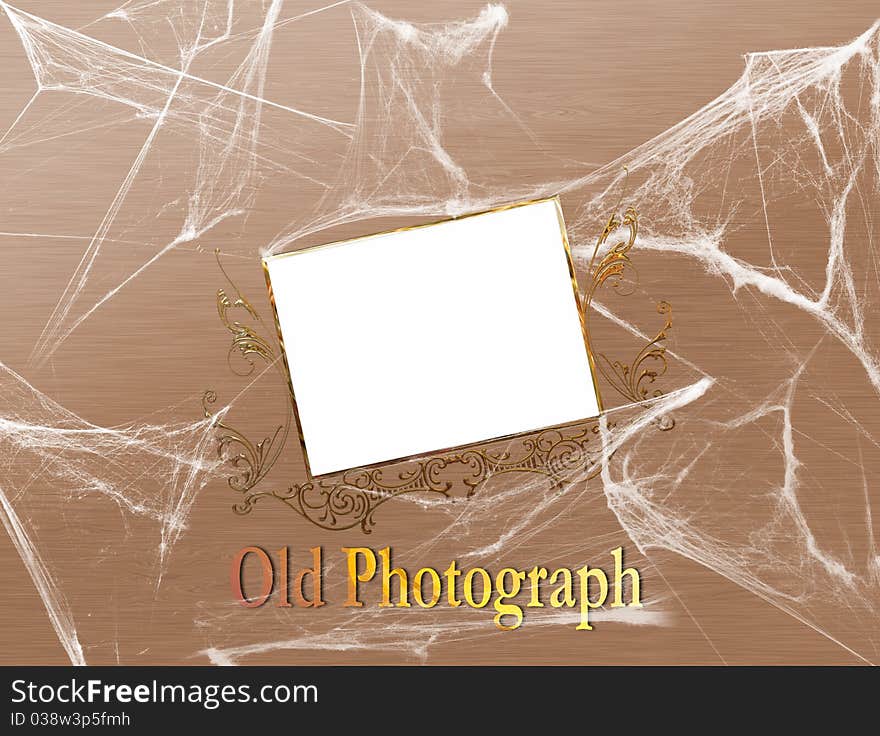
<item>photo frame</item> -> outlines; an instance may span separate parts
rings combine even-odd
[[[346,469],[280,487],[266,487],[265,479],[285,448],[292,427],[299,429],[289,374],[280,358],[281,347],[252,324],[232,318],[233,313],[243,311],[251,322],[263,322],[257,311],[232,282],[218,257],[218,263],[235,295],[222,288],[217,291],[217,306],[221,321],[233,337],[227,357],[232,368],[234,355],[245,362],[246,370],[238,375],[250,374],[258,362],[282,364],[279,373],[291,399],[288,420],[256,443],[211,411],[217,397],[214,391],[206,391],[203,402],[205,417],[214,417],[218,434],[218,454],[235,469],[227,483],[241,498],[232,508],[237,514],[248,514],[265,498],[281,502],[314,524],[327,530],[343,530],[358,527],[366,534],[373,530],[376,510],[391,499],[407,494],[440,494],[448,498],[471,498],[488,479],[511,472],[538,475],[558,489],[575,479],[591,480],[601,469],[601,426],[613,431],[615,422],[602,407],[600,416],[508,436],[493,438],[449,449]],[[595,293],[607,284],[620,287],[625,274],[633,269],[630,253],[638,236],[638,213],[629,206],[622,215],[612,212],[597,240],[588,269],[590,280],[585,292],[579,291],[566,235],[566,249],[582,325],[586,336],[594,381],[599,375],[630,404],[639,404],[664,395],[655,382],[668,371],[665,342],[672,325],[672,307],[664,300],[656,305],[664,324],[630,361],[612,360],[602,352],[593,352],[589,337],[590,306]],[[676,425],[673,418],[665,415],[656,422],[657,430],[668,431]],[[612,244],[608,243],[622,229],[627,236]]]

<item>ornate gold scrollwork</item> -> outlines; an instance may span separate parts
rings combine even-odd
[[[630,363],[610,359],[603,353],[596,353],[598,369],[609,384],[623,397],[634,403],[661,396],[664,392],[659,388],[649,388],[668,370],[665,341],[672,326],[672,307],[666,300],[657,304],[657,312],[666,317],[663,326],[649,342],[641,349]],[[629,257],[629,253],[635,243],[638,233],[638,215],[634,207],[627,207],[622,220],[616,213],[612,214],[597,241],[589,267],[592,279],[585,301],[585,321],[589,322],[590,308],[595,291],[608,281],[621,295],[629,295],[633,290],[624,291],[624,274],[628,270],[638,273]],[[614,232],[623,227],[628,228],[628,236],[613,245],[601,259],[594,271],[593,266],[600,250]],[[658,428],[665,431],[675,426],[672,416],[663,416],[657,422]]]
[[[512,472],[535,473],[548,477],[554,488],[561,489],[567,481],[576,476],[591,478],[598,474],[601,451],[596,441],[589,443],[599,433],[599,424],[594,421],[585,424],[541,431],[538,435],[510,439],[503,449],[494,450],[492,446],[467,449],[452,454],[408,462],[395,472],[393,468],[363,468],[346,471],[337,477],[315,479],[280,490],[250,493],[233,509],[240,514],[249,513],[255,504],[266,497],[279,500],[321,528],[332,530],[343,530],[359,526],[365,534],[372,531],[375,510],[388,500],[405,494],[422,493],[438,493],[448,498],[456,498],[454,486],[461,484],[464,498],[472,496],[480,485],[492,477]]]
[[[634,403],[663,395],[663,391],[658,388],[651,389],[644,384],[653,384],[657,378],[665,374],[668,364],[665,354],[665,347],[660,343],[667,338],[667,332],[672,326],[672,307],[668,302],[662,301],[657,306],[658,313],[666,315],[664,326],[639,352],[630,365],[619,361],[611,361],[603,354],[598,355],[601,361],[600,365],[603,375],[619,393]],[[654,361],[653,368],[649,361]]]
[[[481,485],[494,476],[515,472],[542,475],[558,490],[573,478],[591,479],[600,472],[601,446],[594,438],[599,434],[599,424],[596,420],[528,435],[492,441],[443,455],[386,464],[382,467],[354,469],[279,489],[255,490],[276,462],[286,441],[293,412],[289,408],[287,422],[256,443],[218,418],[214,422],[219,431],[218,454],[227,458],[237,472],[227,480],[231,488],[242,494],[241,500],[232,507],[237,514],[249,514],[259,501],[269,498],[280,501],[319,527],[333,531],[359,527],[367,534],[373,529],[375,510],[391,498],[417,493],[436,493],[452,499],[471,497]],[[666,316],[664,327],[642,348],[632,362],[612,361],[599,352],[599,371],[617,392],[633,403],[662,395],[660,388],[649,388],[668,369],[663,342],[672,326],[672,308],[667,302],[659,303],[658,312]],[[628,207],[621,220],[617,213],[611,215],[598,239],[590,264],[591,282],[584,301],[584,320],[588,323],[593,295],[606,281],[621,294],[632,293],[623,289],[625,271],[635,270],[628,255],[638,235],[638,216],[634,207]],[[218,264],[236,295],[232,300],[222,288],[217,293],[217,307],[222,323],[234,336],[228,355],[229,366],[238,376],[253,373],[255,356],[269,363],[276,359],[272,345],[252,327],[229,317],[229,311],[237,308],[261,322],[256,311],[231,280],[218,257]],[[593,269],[600,250],[621,226],[629,230],[628,236],[611,247]],[[251,367],[243,374],[235,370],[231,357],[237,352]],[[214,416],[208,406],[216,402],[216,393],[209,391],[204,394],[203,407],[207,417]],[[667,416],[656,423],[661,430],[671,429],[675,422]]]
[[[288,424],[278,426],[272,434],[255,443],[250,440],[239,431],[229,426],[215,415],[208,406],[216,402],[217,397],[215,391],[207,391],[203,396],[203,407],[206,418],[215,417],[214,428],[220,431],[217,449],[218,457],[227,459],[237,472],[228,478],[228,483],[231,488],[241,493],[247,493],[265,477],[279,456],[286,440]]]
[[[214,418],[213,427],[219,431],[217,450],[218,457],[225,458],[236,471],[227,481],[230,488],[245,495],[264,478],[277,460],[285,444],[289,431],[291,417],[289,410],[286,422],[276,427],[273,433],[254,443],[241,432],[228,425],[210,408],[217,400],[216,392],[209,390],[203,394],[203,410],[206,418]],[[230,286],[234,289],[236,297],[232,300],[223,288],[218,290],[216,296],[217,309],[222,323],[233,334],[232,343],[227,354],[227,364],[236,375],[245,376],[252,374],[255,367],[253,355],[270,364],[275,357],[272,345],[252,327],[230,317],[229,312],[233,309],[241,309],[256,320],[261,322],[259,315],[231,279],[223,266],[218,248],[215,252],[218,265]],[[250,367],[242,373],[233,365],[232,358],[237,353]]]
[[[619,291],[624,283],[622,276],[626,270],[630,269],[637,273],[629,257],[629,252],[635,243],[638,233],[638,216],[635,209],[631,206],[626,209],[622,221],[616,212],[611,215],[598,239],[587,271],[592,275],[591,284],[588,290],[584,305],[585,319],[589,320],[590,312],[589,308],[596,290],[610,279],[612,287]],[[602,247],[613,233],[617,231],[622,226],[627,227],[629,231],[628,237],[612,246],[599,262],[594,271],[594,265],[599,252]],[[623,295],[631,293],[626,291]]]
[[[255,329],[231,317],[229,313],[234,309],[243,309],[252,319],[262,322],[257,312],[248,300],[242,295],[225,270],[220,259],[219,249],[215,249],[215,254],[218,265],[236,294],[234,299],[230,298],[222,287],[216,294],[217,309],[221,322],[233,334],[232,342],[227,355],[227,361],[231,369],[236,375],[245,376],[252,375],[256,363],[251,356],[255,355],[267,362],[271,362],[274,357],[274,350],[268,341],[257,333]],[[248,366],[244,373],[235,369],[232,359],[237,353]]]

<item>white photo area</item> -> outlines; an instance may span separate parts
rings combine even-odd
[[[559,201],[552,198],[437,223],[266,257],[264,263],[291,382],[309,473],[313,476],[416,456],[595,417],[600,407]]]

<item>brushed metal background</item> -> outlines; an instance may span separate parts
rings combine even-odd
[[[535,145],[522,130],[498,130],[480,107],[446,121],[450,141],[465,145],[479,137],[480,173],[499,186],[539,184],[602,165],[669,128],[714,98],[740,76],[745,52],[843,43],[863,32],[877,19],[877,5],[859,0],[834,7],[818,2],[526,2],[511,0],[509,27],[498,37],[493,64],[494,86],[541,145]],[[201,392],[211,387],[227,398],[242,387],[225,363],[229,337],[216,318],[214,294],[225,282],[211,252],[216,246],[233,254],[225,263],[236,282],[260,310],[268,308],[256,251],[317,196],[307,182],[278,175],[258,198],[245,224],[234,220],[163,258],[79,328],[46,366],[29,367],[27,358],[88,240],[1,235],[0,306],[4,327],[1,360],[64,406],[99,425],[113,426],[162,410],[161,422],[198,420]],[[220,479],[202,490],[158,590],[153,583],[156,541],[150,529],[122,528],[118,508],[48,495],[38,526],[39,539],[52,541],[60,583],[69,596],[89,663],[205,663],[204,647],[282,639],[303,627],[320,636],[331,627],[330,605],[318,611],[244,611],[229,600],[227,563],[239,548],[256,543],[270,550],[289,544],[295,557],[318,543],[332,561],[344,545],[392,546],[408,563],[443,565],[460,552],[460,541],[448,535],[428,549],[417,549],[449,521],[406,505],[384,506],[373,535],[322,532],[282,507],[263,506],[248,517],[231,514],[234,495]],[[474,613],[485,622],[485,634],[461,637],[429,650],[428,663],[632,664],[856,663],[860,660],[817,631],[712,571],[660,550],[642,560],[602,498],[597,496],[548,534],[535,533],[504,557],[511,564],[574,564],[589,544],[597,555],[620,541],[643,570],[644,593],[662,601],[672,623],[662,628],[601,625],[587,635],[571,626],[537,627],[506,633],[493,631],[490,612]],[[145,137],[146,123],[134,121],[3,153],[0,169],[1,231],[92,236]],[[343,120],[353,120],[359,76],[348,14],[341,9],[312,17],[305,32],[275,44],[266,96]],[[678,346],[723,372],[725,342],[750,335],[731,308],[730,292],[696,270],[688,277],[667,278],[663,259],[647,258],[650,292],[675,303]],[[27,573],[6,534],[0,540],[0,662],[59,665],[68,662]],[[343,652],[295,649],[250,656],[251,663],[389,663],[419,661],[397,642],[419,636],[366,616],[361,626],[385,631],[383,643]],[[0,129],[10,125],[36,89],[23,50],[8,20],[0,15]],[[149,166],[127,201],[128,210],[143,207],[145,228],[174,228],[153,215],[186,159],[191,141],[163,140],[161,168]],[[482,2],[413,3],[376,1],[371,7],[391,16],[424,23],[474,16]],[[75,29],[114,8],[114,2],[21,1],[21,8]],[[272,386],[254,391],[238,422],[258,432],[283,412]],[[762,441],[749,437],[717,460],[732,474],[764,461]],[[135,51],[138,41],[123,25],[103,24],[100,38]],[[844,471],[828,461],[829,482],[861,484],[861,469],[849,464]],[[787,325],[792,339],[817,337],[816,324],[795,316]],[[302,479],[294,442],[276,477]],[[806,223],[793,211],[774,224],[795,239]],[[834,509],[846,523],[862,524],[863,505]],[[854,402],[870,394],[854,370],[849,388]],[[110,250],[107,270],[124,269],[128,251]],[[387,220],[347,226],[345,233],[366,233],[387,225]],[[50,92],[36,102],[35,118],[56,108]],[[218,55],[215,67],[197,70],[222,80],[228,61]],[[411,626],[432,619],[429,612],[412,611]],[[341,146],[330,142],[319,154],[339,157]],[[724,340],[711,340],[712,329],[731,328]],[[830,362],[848,371],[846,357],[831,355]],[[823,269],[825,252],[817,249],[815,270]],[[340,588],[327,592],[339,609]],[[327,574],[341,581],[341,568]]]

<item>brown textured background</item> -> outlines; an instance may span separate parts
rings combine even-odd
[[[719,94],[740,76],[747,51],[841,44],[865,31],[877,18],[874,3],[714,2],[512,2],[509,27],[498,37],[493,64],[494,86],[541,143],[537,148],[511,131],[481,127],[481,109],[448,121],[448,137],[466,148],[478,129],[481,173],[498,185],[531,186],[608,162],[675,124]],[[0,311],[4,316],[1,360],[61,404],[98,425],[113,426],[158,411],[181,422],[199,419],[201,393],[210,387],[226,398],[242,388],[225,363],[229,336],[217,321],[213,294],[225,283],[211,252],[217,246],[233,255],[224,262],[239,287],[268,316],[257,250],[316,197],[305,183],[278,177],[258,198],[245,223],[234,221],[165,257],[74,334],[44,367],[28,368],[27,357],[87,241],[2,236]],[[329,560],[345,545],[393,546],[407,566],[442,565],[458,554],[459,541],[448,537],[404,561],[406,550],[439,532],[444,521],[409,504],[384,506],[373,534],[321,532],[282,506],[264,505],[246,517],[231,514],[232,493],[219,478],[201,491],[159,589],[152,583],[152,536],[120,525],[118,509],[75,499],[47,501],[36,521],[40,540],[51,542],[61,584],[69,597],[89,663],[202,663],[201,648],[283,639],[301,624],[320,634],[331,605],[319,611],[242,610],[229,603],[228,562],[238,548],[255,543],[272,550],[288,543],[301,561],[307,548],[321,543]],[[578,514],[502,556],[510,564],[576,564],[585,546],[599,552],[620,542],[642,569],[646,593],[662,598],[673,623],[662,628],[600,624],[587,635],[568,625],[529,628],[510,633],[494,632],[489,611],[475,613],[485,622],[485,634],[449,639],[429,651],[428,663],[632,664],[857,663],[858,659],[817,631],[712,571],[671,553],[653,552],[648,566],[599,497]],[[0,173],[3,231],[92,235],[148,130],[135,122],[4,154]],[[291,44],[276,40],[265,96],[342,120],[354,119],[358,65],[347,13],[334,11],[315,16]],[[67,660],[19,556],[5,535],[0,538],[0,663],[65,664]],[[682,342],[695,341],[732,319],[728,295],[697,275],[664,288],[663,261],[652,261],[651,293],[674,301]],[[0,129],[9,126],[35,89],[20,43],[6,18],[0,19]],[[337,652],[291,649],[247,658],[250,663],[387,663],[420,661],[393,641],[419,635],[387,629],[386,646]],[[191,141],[163,140],[162,168],[148,168],[126,206],[144,208],[143,229],[164,228],[161,216],[152,222],[164,186],[173,184],[176,168],[190,166]],[[427,23],[474,16],[481,2],[412,3],[375,1],[371,7],[393,17]],[[20,2],[22,8],[73,29],[114,8],[113,2]],[[257,389],[238,415],[255,433],[284,413],[275,385]],[[728,446],[717,462],[733,475],[762,460],[761,444],[747,437],[741,447]],[[137,51],[131,35],[106,24],[101,39]],[[295,441],[279,467],[280,477],[299,478]],[[701,355],[706,370],[726,347],[706,338]],[[340,140],[315,141],[313,155],[340,156]],[[347,233],[366,233],[389,225],[387,220],[348,225]],[[781,225],[790,233],[806,226],[793,209]],[[791,336],[815,332],[815,325],[793,318]],[[365,616],[360,627],[382,629],[387,619]],[[412,611],[411,626],[431,619],[431,613]],[[853,377],[853,396],[864,394],[864,379]],[[114,258],[127,258],[112,250],[106,278],[113,279]],[[339,590],[328,592],[339,614]],[[823,267],[825,252],[817,251],[816,271]],[[38,103],[52,109],[51,93]],[[309,243],[338,236],[315,235]]]

